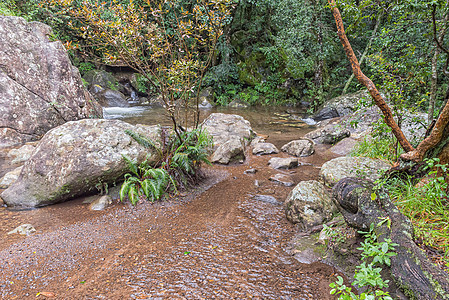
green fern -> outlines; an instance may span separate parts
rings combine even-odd
[[[128,166],[128,168],[131,172],[137,176],[139,176],[138,165],[134,162],[127,156],[123,154],[122,155],[123,159],[124,159]]]
[[[198,129],[187,132],[181,132],[180,136],[172,135],[167,144],[167,146],[164,151],[149,139],[139,134],[128,130],[124,132],[129,135],[141,145],[152,151],[156,151],[160,156],[160,161],[157,168],[152,167],[147,160],[138,165],[127,156],[122,154],[130,172],[125,175],[125,180],[120,189],[120,201],[127,199],[135,206],[143,197],[152,202],[159,200],[167,193],[178,192],[178,187],[185,187],[192,183],[196,180],[199,167],[203,162],[210,164],[208,158],[212,145],[212,141],[205,131]]]
[[[127,129],[125,132],[127,134],[131,137],[139,144],[144,147],[155,151],[162,157],[163,154],[161,149],[152,141],[148,138],[140,134]]]

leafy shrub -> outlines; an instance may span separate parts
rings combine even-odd
[[[351,287],[347,287],[343,282],[343,278],[340,276],[337,277],[337,281],[330,284],[331,289],[332,287],[331,293],[339,296],[338,300],[348,300],[367,299],[392,300],[388,292],[383,290],[388,287],[388,280],[383,280],[380,273],[381,273],[382,269],[379,265],[383,265],[390,266],[391,262],[390,257],[395,256],[394,248],[398,244],[392,243],[391,239],[386,239],[382,242],[379,242],[376,234],[374,231],[374,224],[371,224],[369,232],[358,232],[364,234],[365,240],[358,249],[363,251],[362,254],[362,263],[358,266],[356,268],[353,285],[360,287],[365,287],[368,289],[359,295],[357,295],[353,292]],[[387,219],[380,222],[377,226],[381,226],[385,222],[389,222],[389,220]]]
[[[125,175],[125,179],[120,191],[120,198],[123,202],[127,197],[134,206],[139,200],[146,199],[152,202],[160,199],[167,193],[177,192],[179,188],[185,188],[190,184],[195,183],[201,175],[200,172],[201,163],[211,164],[208,159],[212,144],[212,140],[204,130],[200,129],[182,132],[179,136],[172,134],[169,138],[167,144],[159,148],[154,142],[139,134],[128,130],[124,131],[141,145],[158,155],[158,162],[152,167],[147,160],[139,165],[126,156],[122,156],[129,166],[130,173]]]

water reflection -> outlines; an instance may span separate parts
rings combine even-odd
[[[278,106],[280,107],[258,107],[240,108],[214,107],[210,109],[202,109],[200,112],[200,122],[212,113],[238,114],[250,122],[253,129],[259,134],[268,135],[268,141],[273,143],[277,146],[280,147],[287,142],[301,137],[315,128],[313,120],[307,118],[305,111],[295,108]],[[122,108],[116,107],[104,108],[104,117],[107,119],[120,119],[132,124],[146,124],[150,125],[159,124],[168,126],[172,124],[166,113],[165,109],[161,107],[140,106]],[[183,112],[180,116],[180,124],[184,126],[185,116]],[[189,111],[187,120],[193,120],[193,111]],[[192,125],[189,122],[187,126]]]

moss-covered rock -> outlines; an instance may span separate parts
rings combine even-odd
[[[374,230],[380,242],[390,238],[393,243],[399,244],[395,247],[396,256],[391,257],[390,273],[401,290],[411,299],[449,299],[449,276],[430,261],[425,254],[413,241],[413,227],[409,219],[402,215],[389,198],[388,194],[384,190],[374,189],[374,183],[362,179],[354,178],[346,178],[338,182],[333,189],[333,199],[348,225],[358,230],[367,231],[372,224],[378,225]],[[382,220],[390,220],[381,225],[377,224]]]

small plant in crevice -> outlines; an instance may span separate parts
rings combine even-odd
[[[381,275],[382,265],[390,266],[391,262],[391,257],[396,255],[393,248],[398,245],[394,243],[389,239],[379,240],[374,230],[374,224],[371,224],[369,232],[358,232],[364,235],[365,241],[361,243],[361,247],[357,248],[358,250],[362,250],[362,263],[356,267],[353,285],[362,288],[366,288],[366,291],[358,295],[353,292],[351,287],[345,285],[341,276],[338,276],[336,282],[331,283],[330,286],[332,289],[330,293],[337,295],[339,300],[356,300],[360,299],[385,300],[392,300],[392,298],[385,289],[388,288],[389,281],[383,279]],[[380,226],[390,220],[386,219],[381,221],[377,226]]]
[[[133,205],[137,204],[140,200],[146,199],[152,202],[159,200],[167,194],[177,193],[178,189],[184,189],[197,182],[201,175],[200,168],[202,163],[210,164],[208,158],[212,145],[212,140],[208,134],[203,130],[199,128],[194,130],[181,132],[179,136],[171,133],[166,142],[159,146],[149,139],[139,134],[129,130],[124,131],[141,145],[148,149],[157,156],[156,162],[150,164],[148,155],[146,160],[139,165],[123,154],[123,158],[127,163],[130,173],[125,175],[125,180],[120,189],[120,200],[124,201],[127,197]]]

